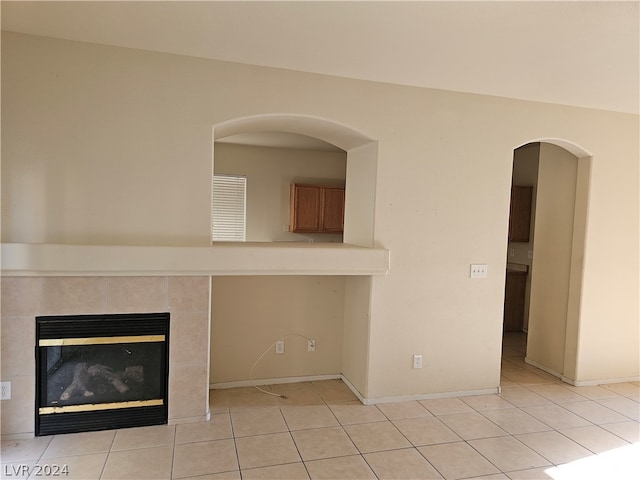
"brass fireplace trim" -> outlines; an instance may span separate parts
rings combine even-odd
[[[126,336],[110,337],[76,338],[48,339],[41,339],[38,344],[40,347],[63,346],[93,345],[100,344],[140,343],[163,342],[165,341],[165,335],[141,335],[139,336]]]
[[[56,407],[39,407],[39,415],[75,412],[81,412],[118,409],[138,407],[157,406],[162,406],[165,402],[161,399],[154,399],[152,400],[117,402],[98,404],[88,404],[72,405]]]

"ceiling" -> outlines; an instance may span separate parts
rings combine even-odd
[[[246,1],[31,2],[2,0],[2,30],[112,45],[390,83],[498,96],[639,114],[640,1],[505,1],[488,2],[426,1],[314,1]]]

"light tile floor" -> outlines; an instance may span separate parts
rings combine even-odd
[[[511,333],[504,338],[501,395],[485,395],[363,406],[340,380],[270,386],[270,390],[287,395],[287,399],[266,395],[252,388],[211,391],[211,422],[64,435],[2,442],[2,478],[35,478],[100,479],[168,479],[189,478],[203,480],[228,479],[457,479],[640,479],[640,384],[636,382],[576,388],[560,382],[556,378],[524,363],[525,335]],[[67,465],[68,475],[54,469]]]

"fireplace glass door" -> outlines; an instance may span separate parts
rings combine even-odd
[[[162,424],[167,422],[167,394],[169,313],[156,314],[92,315],[36,318],[37,347],[36,352],[36,434],[41,435]]]

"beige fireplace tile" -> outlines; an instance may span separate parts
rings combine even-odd
[[[1,350],[1,354],[2,377],[32,374],[35,370],[35,360],[34,356],[35,338],[35,321],[33,316],[25,317],[21,317],[3,316],[2,321]]]
[[[185,365],[187,366],[176,365],[170,364],[169,383],[169,419],[177,419],[181,418],[205,416],[207,411],[208,397],[208,382],[206,365]]]
[[[1,313],[3,318],[6,316],[18,316],[35,315],[38,307],[38,291],[40,283],[40,279],[36,277],[1,277],[0,284]]]
[[[180,312],[171,314],[170,327],[170,360],[172,365],[207,363],[209,344],[208,326],[209,320],[209,316],[208,312],[201,312],[189,313]]]
[[[42,282],[42,288],[39,312],[44,315],[55,315],[104,313],[106,309],[106,281],[104,277],[43,277]]]
[[[108,277],[106,281],[107,283],[107,312],[134,312],[139,313],[167,311],[168,307],[167,295],[168,291],[168,281],[167,277]]]
[[[168,282],[169,307],[171,312],[184,312],[207,311],[209,307],[209,297],[211,288],[210,283],[210,277],[169,277]]]
[[[11,400],[2,400],[1,431],[2,435],[25,433],[33,433],[35,429],[34,421],[35,411],[35,375],[24,375],[26,376],[3,377],[3,381],[11,381]]]

